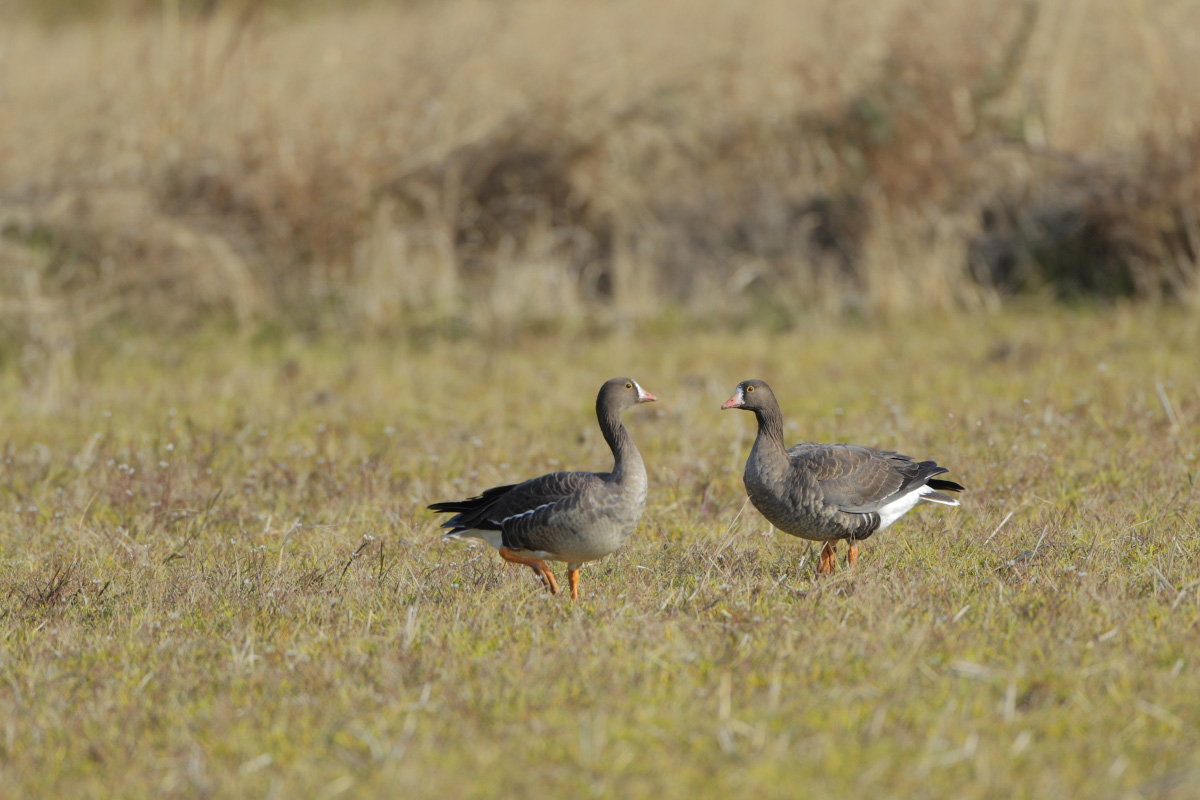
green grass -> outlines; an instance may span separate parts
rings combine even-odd
[[[7,796],[718,796],[1193,797],[1200,793],[1200,552],[1196,487],[1200,319],[1167,311],[1022,312],[914,325],[811,326],[790,332],[673,332],[481,342],[195,338],[85,346],[70,367],[45,380],[9,361],[0,374],[0,597],[0,782]],[[624,417],[647,462],[652,488],[644,521],[621,553],[584,568],[580,602],[543,594],[530,571],[504,564],[493,551],[440,541],[426,504],[556,468],[606,469],[610,462],[591,409],[602,380],[627,373],[661,399]],[[767,378],[782,402],[791,440],[849,440],[939,459],[969,490],[960,509],[922,508],[864,546],[858,569],[815,580],[815,547],[775,532],[745,501],[740,472],[754,434],[750,415],[717,410],[739,379]]]

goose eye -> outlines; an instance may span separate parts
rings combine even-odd
[[[746,387],[746,392],[753,392],[754,390],[754,386],[752,385]]]
[[[633,388],[633,384],[631,382],[627,382],[625,386],[626,389],[631,389]]]

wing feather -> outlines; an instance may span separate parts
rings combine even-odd
[[[449,535],[472,529],[503,531],[506,547],[512,537],[512,547],[526,547],[522,542],[561,506],[591,484],[603,482],[603,475],[595,473],[563,471],[544,475],[518,484],[492,488],[476,497],[461,501],[438,503],[430,506],[431,510],[457,513],[440,526],[449,529]]]
[[[892,499],[926,483],[931,477],[949,471],[932,461],[918,462],[908,456],[891,451],[882,451],[860,445],[803,443],[789,449],[788,453],[795,469],[806,472],[816,479],[826,503],[848,513],[875,513]]]

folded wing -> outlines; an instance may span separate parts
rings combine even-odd
[[[589,494],[589,488],[602,483],[602,476],[596,473],[576,472],[555,472],[519,484],[496,487],[485,491],[479,496],[465,500],[439,503],[430,506],[431,511],[458,512],[442,525],[450,536],[476,531],[501,531],[501,546],[516,550],[540,550],[537,533],[556,524],[556,520],[569,512]]]
[[[949,471],[932,461],[917,461],[911,457],[891,451],[881,451],[859,445],[802,443],[789,449],[788,454],[796,468],[812,475],[817,481],[826,503],[848,513],[864,513],[877,512],[898,498],[929,484],[932,488],[923,494],[923,499],[956,504],[954,500],[931,490],[936,489],[959,491],[962,487],[951,481],[932,481],[932,477]]]

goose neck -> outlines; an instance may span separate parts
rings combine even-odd
[[[760,444],[768,446],[774,449],[785,450],[784,434],[782,416],[777,404],[773,403],[767,407],[754,409],[758,424],[758,434],[756,442],[756,446]]]
[[[612,452],[614,459],[614,467],[612,471],[613,480],[619,482],[627,475],[638,471],[639,466],[643,469],[641,456],[621,420],[619,411],[605,408],[598,408],[598,416],[602,433]]]

